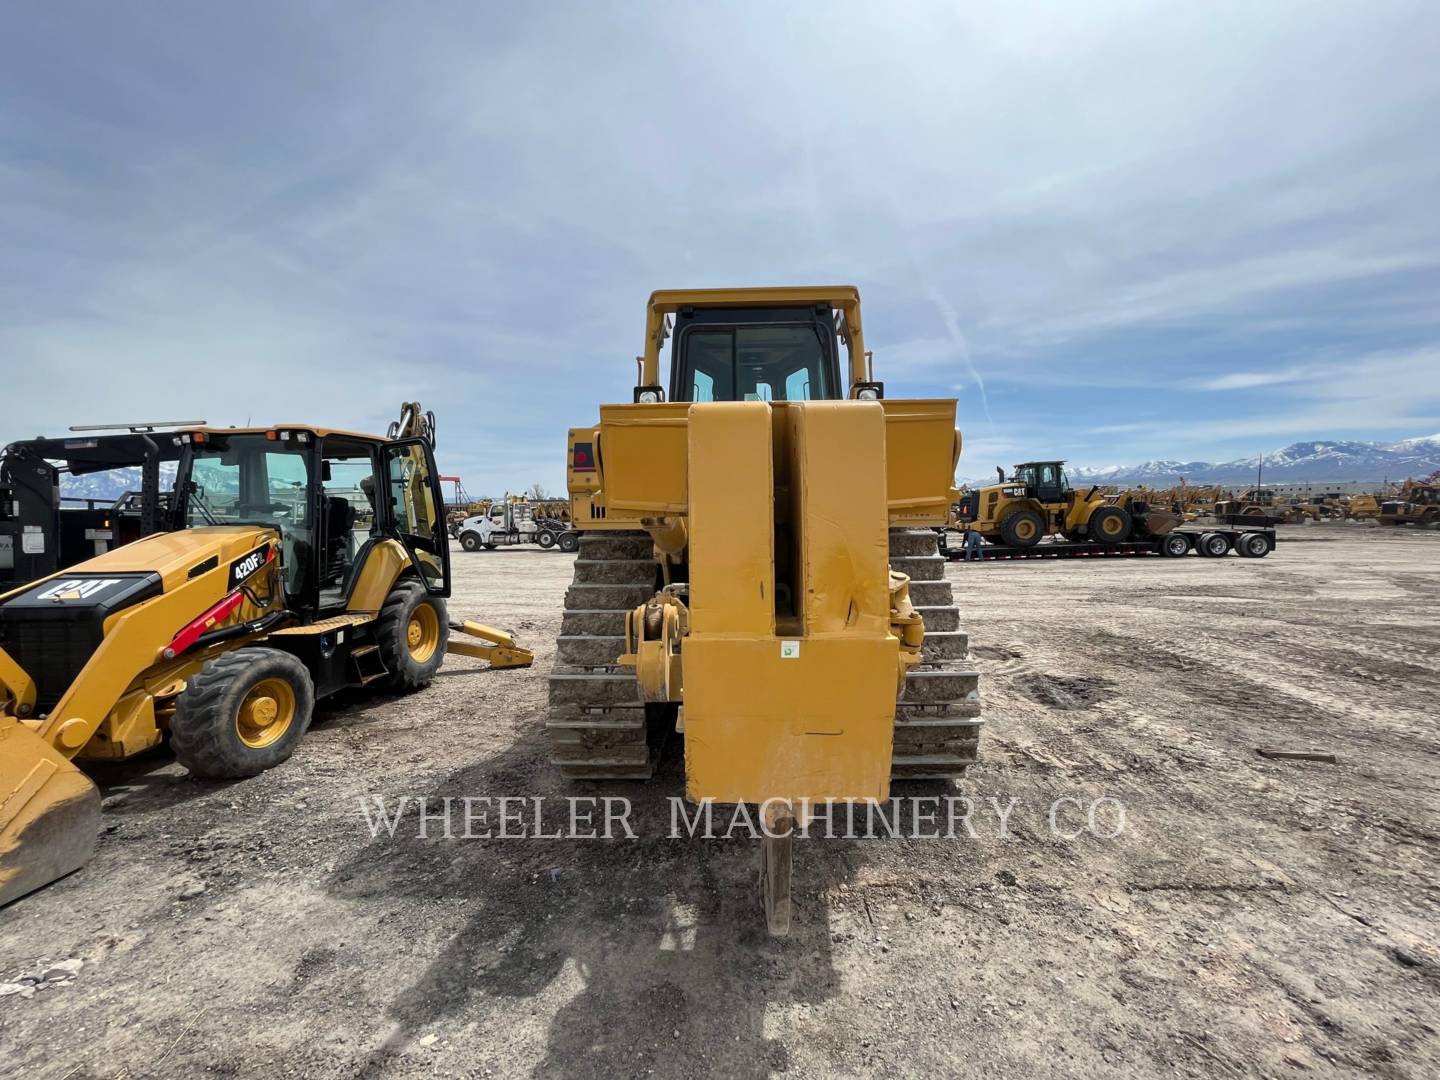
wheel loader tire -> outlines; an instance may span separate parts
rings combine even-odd
[[[1237,554],[1242,557],[1251,558],[1262,558],[1269,554],[1270,547],[1269,542],[1263,534],[1257,533],[1244,533],[1237,539],[1234,546]]]
[[[267,647],[247,647],[217,656],[192,677],[178,699],[169,727],[171,747],[177,759],[195,776],[210,779],[235,779],[253,776],[288,759],[311,722],[315,694],[310,674],[302,663],[289,653]]]
[[[389,675],[380,683],[384,689],[400,692],[412,692],[428,686],[443,662],[450,630],[444,600],[430,596],[418,582],[406,581],[396,584],[383,606],[376,624],[376,644]]]
[[[556,533],[545,531],[538,534],[536,541],[539,546],[543,549],[549,549],[555,546],[557,541]]]
[[[1228,553],[1230,545],[1229,539],[1224,534],[1215,532],[1208,532],[1201,535],[1196,546],[1199,554],[1206,557],[1223,557]]]
[[[1003,542],[1010,547],[1028,548],[1037,545],[1045,534],[1044,521],[1037,512],[1030,510],[1020,510],[1011,514],[1001,522],[1000,531]]]
[[[1090,516],[1088,523],[1089,538],[1093,541],[1106,544],[1123,543],[1131,534],[1133,523],[1131,516],[1126,510],[1119,506],[1105,505],[1097,508]]]
[[[1171,557],[1183,557],[1190,551],[1190,539],[1183,533],[1170,533],[1161,540],[1161,549],[1164,555]]]
[[[461,534],[459,539],[463,550],[469,552],[473,552],[479,549],[481,545],[481,540],[480,535],[472,531],[466,531]]]
[[[558,545],[561,551],[568,553],[573,553],[579,550],[579,539],[578,535],[572,532],[561,533],[558,539]]]

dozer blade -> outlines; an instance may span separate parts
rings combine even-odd
[[[18,720],[0,715],[0,907],[82,867],[91,858],[100,826],[100,795],[91,781],[70,761]]]

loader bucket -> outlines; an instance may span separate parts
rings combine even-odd
[[[0,907],[79,868],[91,858],[100,825],[100,795],[91,781],[62,754],[15,718],[0,716]]]
[[[1140,523],[1144,532],[1150,536],[1158,538],[1167,534],[1180,524],[1183,520],[1182,516],[1171,511],[1162,509],[1151,508]]]

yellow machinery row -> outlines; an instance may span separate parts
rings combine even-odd
[[[761,805],[776,834],[762,845],[767,917],[777,933],[789,924],[789,833],[817,802],[887,798],[892,778],[957,778],[975,758],[980,696],[934,529],[947,523],[960,444],[954,400],[889,397],[865,345],[858,292],[852,287],[661,291],[649,298],[638,380],[626,402],[601,405],[597,422],[570,429],[567,451],[569,521],[581,538],[550,681],[549,739],[554,764],[571,778],[649,777],[662,741],[683,733],[688,798]],[[179,450],[174,530],[147,537],[0,598],[0,901],[10,900],[84,863],[99,817],[97,792],[73,761],[131,756],[168,736],[177,758],[201,776],[247,776],[287,758],[303,733],[315,697],[360,684],[412,691],[428,684],[447,649],[481,655],[501,667],[529,664],[530,656],[499,631],[464,623],[485,645],[448,639],[449,547],[431,422],[412,404],[385,438],[304,425],[169,432]]]

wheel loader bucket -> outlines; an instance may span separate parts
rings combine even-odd
[[[22,723],[12,717],[0,716],[0,907],[81,867],[91,858],[100,825],[100,795],[90,780],[69,760]]]
[[[1153,508],[1144,516],[1142,524],[1144,531],[1151,536],[1158,538],[1169,533],[1183,521],[1182,516],[1168,510]]]

